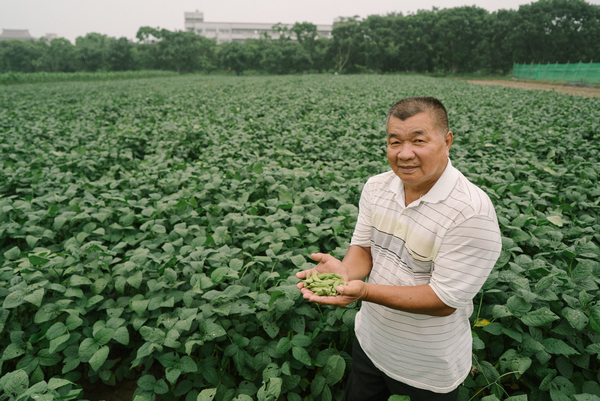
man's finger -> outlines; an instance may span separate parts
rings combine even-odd
[[[322,263],[326,263],[335,258],[329,254],[323,253],[317,253],[315,254],[311,254],[311,258],[316,261]]]

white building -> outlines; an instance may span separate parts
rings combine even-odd
[[[0,40],[36,40],[37,38],[32,37],[29,33],[28,29],[2,29],[2,33],[0,35]]]
[[[38,38],[31,36],[28,29],[2,29],[2,33],[0,35],[0,40],[37,40]],[[50,42],[50,41],[59,37],[57,34],[49,33],[45,35],[44,34],[43,38]]]
[[[273,29],[273,25],[278,25],[283,28],[287,28],[288,32],[292,28],[293,24],[257,23],[212,22],[205,22],[203,12],[196,11],[196,12],[184,12],[185,22],[185,30],[197,33],[197,34],[210,39],[215,39],[217,43],[236,41],[242,42],[248,39],[258,39],[264,36],[265,33],[273,38],[278,38],[281,33]],[[317,33],[319,37],[332,38],[332,25],[316,25],[317,29]]]

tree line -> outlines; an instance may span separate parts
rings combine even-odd
[[[373,15],[363,19],[356,17],[345,18],[334,25],[331,38],[318,37],[315,25],[307,22],[297,23],[289,30],[281,24],[275,26],[280,35],[276,38],[265,35],[258,39],[218,44],[214,41],[189,32],[141,27],[137,33],[137,42],[95,33],[76,38],[75,45],[65,39],[29,41],[9,40],[0,41],[0,72],[63,72],[86,71],[169,70],[182,73],[197,72],[229,71],[239,74],[250,71],[278,74],[306,72],[387,73],[396,72],[469,73],[477,72],[507,74],[515,63],[556,63],[600,61],[600,6],[590,4],[583,0],[540,0],[513,10],[501,10],[491,13],[475,6],[425,10],[410,14],[394,13],[383,16]]]

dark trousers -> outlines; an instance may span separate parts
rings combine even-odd
[[[458,397],[458,388],[449,393],[436,393],[426,390],[415,388],[390,378],[375,367],[367,355],[365,354],[357,340],[355,339],[353,344],[352,359],[353,366],[346,386],[343,401],[387,401],[391,395],[405,395],[410,397],[411,401],[456,401]]]

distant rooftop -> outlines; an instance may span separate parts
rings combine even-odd
[[[2,34],[0,34],[0,40],[19,39],[19,40],[36,39],[30,35],[28,29],[2,29]]]

